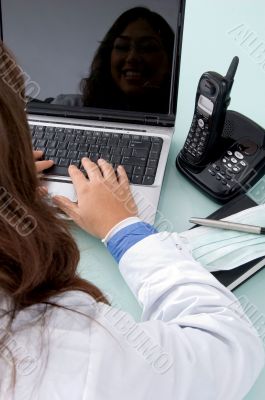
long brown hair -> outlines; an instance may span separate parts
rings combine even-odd
[[[97,301],[107,302],[100,290],[90,283],[80,278],[77,274],[77,266],[79,259],[79,253],[76,243],[69,232],[66,224],[58,216],[54,208],[47,203],[44,197],[39,194],[37,177],[34,162],[29,127],[26,119],[23,83],[23,75],[10,52],[0,42],[0,289],[11,301],[13,305],[13,318],[18,310],[42,302],[47,303],[51,296],[70,290],[80,290],[90,295]]]

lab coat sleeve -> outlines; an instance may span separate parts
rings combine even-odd
[[[147,237],[127,250],[120,260],[119,266],[121,273],[143,309],[141,325],[146,333],[159,348],[163,356],[160,360],[156,359],[156,366],[161,368],[166,395],[165,399],[189,399],[234,400],[243,398],[255,381],[263,365],[264,359],[264,350],[258,334],[240,308],[234,295],[222,285],[192,257],[189,251],[176,234],[165,236],[165,233],[159,233]],[[149,399],[157,399],[155,391]],[[163,363],[163,357],[165,364],[167,356],[168,368]],[[148,360],[152,360],[151,351]],[[153,391],[158,390],[154,384]]]

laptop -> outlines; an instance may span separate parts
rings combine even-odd
[[[132,53],[129,63],[123,72],[123,80],[128,85],[124,93],[117,76],[110,76],[119,91],[120,98],[112,95],[107,83],[101,84],[101,89],[95,90],[96,100],[93,104],[93,98],[85,98],[85,88],[91,77],[92,64],[105,36],[119,16],[137,6],[139,2],[128,0],[123,2],[82,0],[67,3],[63,0],[41,2],[13,0],[1,0],[1,30],[2,40],[13,52],[23,72],[26,83],[27,107],[28,120],[32,134],[33,148],[44,150],[44,159],[54,159],[55,165],[43,175],[43,181],[52,195],[57,194],[69,197],[72,201],[76,201],[76,194],[67,171],[70,164],[74,164],[81,168],[80,159],[86,155],[96,162],[98,158],[103,158],[112,163],[115,169],[120,163],[126,169],[140,216],[149,223],[153,223],[155,219],[163,178],[175,124],[185,4],[185,0],[167,0],[160,2],[153,0],[144,0],[140,5],[153,11],[163,18],[171,28],[173,40],[167,53],[166,72],[162,70],[164,53],[150,40],[145,23],[138,25],[132,22],[119,33],[117,42],[112,43],[110,67],[111,73],[115,70],[114,56]],[[141,66],[149,56],[154,58],[154,53],[160,53],[160,61],[153,59],[153,64],[149,61],[149,69],[154,69],[157,76],[156,82],[140,75],[148,72]],[[167,89],[162,92],[156,89],[162,86],[158,72],[167,76]],[[141,89],[132,92],[141,81]],[[93,92],[90,86],[89,95]]]

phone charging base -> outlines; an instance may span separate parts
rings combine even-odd
[[[182,150],[177,156],[176,161],[176,168],[193,182],[198,188],[221,204],[226,203],[241,193],[245,193],[262,177],[265,172],[265,130],[253,121],[241,114],[235,111],[229,110],[226,114],[226,118],[221,139],[216,145],[215,154],[217,155],[212,159],[208,156],[208,163],[204,165],[193,165],[185,159],[185,154]]]

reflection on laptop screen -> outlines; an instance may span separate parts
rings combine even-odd
[[[139,3],[132,0],[114,2],[83,0],[68,2],[62,0],[39,2],[33,0],[19,1],[2,0],[3,37],[6,44],[13,51],[29,82],[36,81],[36,87],[29,85],[27,93],[29,100],[76,107],[92,107],[109,109],[163,113],[168,114],[170,109],[170,96],[173,86],[172,74],[175,36],[179,3],[179,0],[168,0],[161,2],[154,0],[146,0],[142,5],[149,9],[135,8]]]

